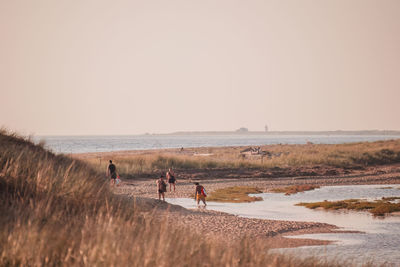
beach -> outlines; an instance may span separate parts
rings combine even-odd
[[[309,210],[296,204],[304,200],[318,201],[363,198],[387,198],[397,201],[399,197],[400,151],[399,141],[335,145],[287,145],[263,146],[259,151],[268,151],[273,156],[262,159],[259,153],[242,156],[243,147],[172,150],[135,151],[89,154],[54,154],[24,138],[3,133],[0,137],[2,163],[0,185],[3,235],[1,265],[40,265],[44,264],[74,266],[80,265],[149,266],[193,265],[193,257],[208,259],[197,266],[265,266],[272,262],[277,266],[343,266],[342,262],[353,261],[357,256],[354,266],[368,262],[364,255],[376,254],[373,261],[398,263],[397,250],[399,217],[389,215],[383,220],[374,218],[367,212]],[[176,191],[166,193],[166,202],[158,199],[156,179],[172,167],[177,180]],[[197,207],[193,199],[195,183],[200,183],[207,189],[208,207]],[[111,186],[106,171],[112,160],[122,181],[118,186]],[[295,190],[317,188],[314,190],[287,196],[273,191],[289,185],[298,185]],[[257,202],[241,203],[250,192],[263,192]],[[225,189],[227,200],[235,203],[211,202],[213,195],[224,196],[220,189]],[[310,251],[302,253],[306,250],[322,249],[333,258],[317,257]],[[341,243],[340,237],[358,241],[349,247]],[[281,248],[294,248],[295,255],[279,253]],[[228,189],[235,186],[242,188],[242,195]],[[386,207],[398,207],[397,203],[387,203]],[[337,220],[323,219],[324,214]]]
[[[290,235],[321,233],[331,233],[341,231],[337,226],[323,223],[313,222],[284,221],[246,218],[222,212],[213,211],[206,208],[187,209],[158,200],[156,183],[157,177],[146,177],[127,178],[121,177],[122,183],[113,189],[115,194],[135,199],[139,203],[145,203],[148,210],[156,209],[165,222],[175,224],[206,236],[214,236],[221,240],[239,240],[244,237],[260,240],[272,248],[283,248],[313,245],[325,245],[332,242],[321,240],[284,238]],[[319,186],[342,185],[393,184],[400,184],[400,163],[378,166],[372,166],[361,169],[348,169],[328,167],[310,166],[303,168],[295,168],[264,170],[211,169],[193,170],[176,170],[177,183],[175,192],[166,192],[166,198],[194,198],[194,182],[199,182],[211,193],[218,189],[235,186],[249,186],[256,187],[264,192],[269,192],[274,188],[292,185],[314,185]],[[114,153],[96,153],[95,156],[111,157]],[[128,155],[135,152],[116,152],[120,156]],[[93,154],[89,155],[81,154],[79,158],[93,157]],[[291,175],[289,176],[280,176],[273,171],[278,171],[282,175]],[[325,173],[334,173],[337,175],[329,175]]]

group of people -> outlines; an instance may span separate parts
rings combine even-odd
[[[201,200],[204,204],[206,207],[206,198],[207,194],[205,188],[197,182],[193,184],[195,184],[195,200],[197,203],[197,205],[199,205]],[[160,175],[159,179],[156,181],[158,190],[158,196],[160,201],[162,196],[163,201],[165,201],[165,192],[167,192],[167,184],[165,180],[164,179],[164,175]],[[167,181],[170,186],[170,193],[171,191],[171,186],[173,186],[173,190],[175,193],[175,188],[176,180],[175,175],[171,168],[170,168],[166,174]]]
[[[157,186],[159,200],[163,199],[165,202],[165,194],[167,191],[167,183],[169,184],[169,188],[170,192],[175,192],[177,179],[173,170],[170,167],[164,176],[163,173],[156,182]],[[198,206],[201,200],[206,207],[206,199],[207,194],[205,188],[197,182],[195,184],[195,199]],[[111,187],[117,184],[117,180],[119,176],[115,165],[110,159],[109,164],[107,170],[107,174],[110,178]],[[166,181],[163,179],[166,178]]]

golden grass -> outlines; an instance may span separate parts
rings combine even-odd
[[[233,186],[235,187],[230,187],[214,190],[207,198],[208,201],[220,202],[241,203],[247,202],[262,201],[262,197],[253,197],[249,196],[249,194],[253,194],[262,193],[262,191],[255,187],[243,186]]]
[[[272,192],[277,193],[285,193],[285,195],[289,195],[294,194],[301,192],[313,190],[321,187],[314,185],[291,185],[293,186],[289,186],[280,188],[275,188],[271,189]]]
[[[258,155],[242,157],[240,153],[243,147],[192,148],[188,148],[183,151],[176,149],[172,149],[152,151],[144,151],[122,154],[106,155],[95,154],[91,157],[87,155],[83,156],[76,155],[89,163],[96,169],[102,172],[106,170],[108,161],[111,157],[116,162],[121,174],[127,177],[136,177],[144,174],[153,175],[156,173],[164,172],[171,167],[179,169],[204,169],[227,168],[250,168],[257,169],[280,168],[312,166],[327,166],[343,168],[358,168],[367,166],[396,163],[400,163],[400,139],[395,140],[359,143],[339,144],[335,145],[325,144],[287,145],[272,145],[262,146],[261,149],[270,153],[270,157],[262,157]],[[197,156],[202,154],[208,154],[208,156]]]
[[[322,208],[329,210],[341,210],[339,209],[362,211],[367,211],[371,213],[375,216],[382,216],[389,213],[400,211],[400,203],[392,203],[393,200],[400,199],[399,197],[392,197],[388,198],[383,198],[380,200],[372,201],[374,202],[363,200],[355,199],[351,199],[339,201],[328,201],[309,203],[301,203],[295,204],[299,206],[304,206],[311,209]]]
[[[144,207],[135,205],[133,200],[116,196],[109,190],[107,179],[83,162],[60,155],[55,155],[23,138],[7,133],[3,130],[0,135],[0,266],[340,266],[340,264],[313,258],[301,260],[295,257],[268,253],[268,249],[261,242],[245,239],[238,242],[229,243],[213,238],[204,239],[187,229],[176,226],[159,217],[159,213],[148,210],[142,211]]]

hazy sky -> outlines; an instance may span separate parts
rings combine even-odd
[[[159,133],[192,130],[233,130],[244,126],[252,130],[263,130],[266,123],[271,130],[338,130],[385,129],[400,130],[400,0],[291,1],[217,0],[145,0],[141,1],[127,0],[46,0],[0,0],[0,125],[27,134],[122,134]]]

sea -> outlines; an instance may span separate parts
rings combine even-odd
[[[222,135],[218,134],[212,135],[195,135],[191,134],[185,135],[157,135],[150,134],[146,135],[130,135],[90,136],[33,136],[32,140],[36,143],[42,142],[46,148],[58,154],[73,154],[78,153],[101,152],[136,150],[145,150],[175,148],[212,147],[241,146],[257,146],[275,144],[304,144],[308,143],[321,144],[338,144],[360,142],[371,142],[381,140],[399,139],[400,135],[281,135],[261,134],[257,135],[251,134],[230,134]]]

